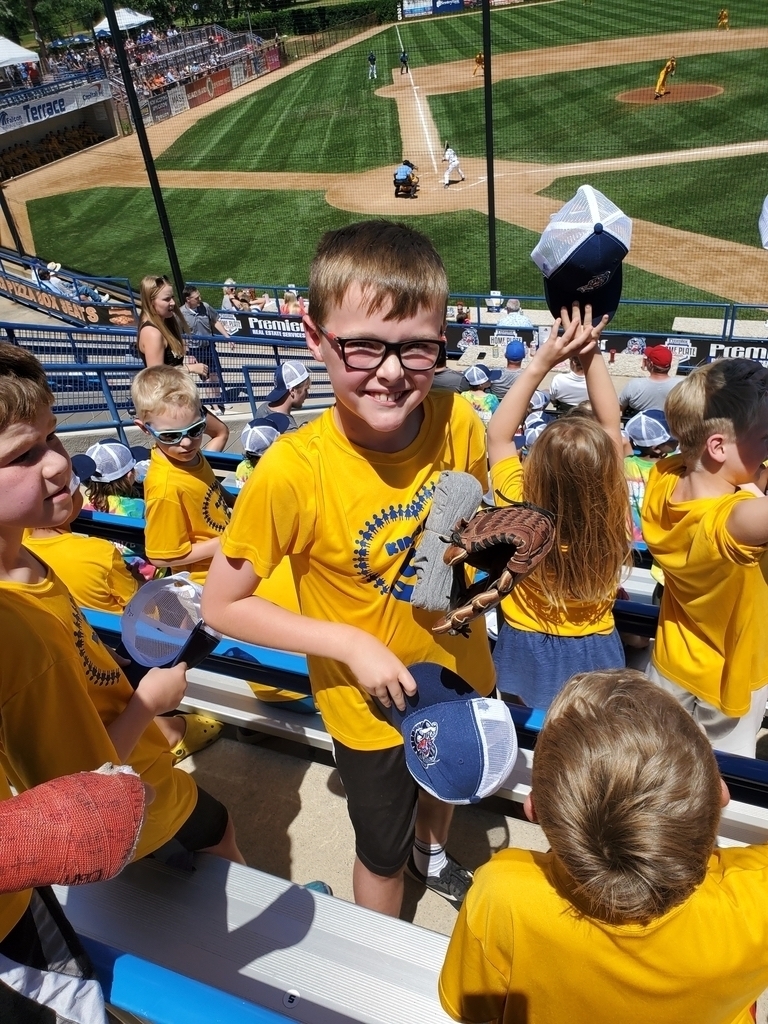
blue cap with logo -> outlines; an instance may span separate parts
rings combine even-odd
[[[526,352],[525,346],[521,341],[514,339],[507,344],[505,352],[506,360],[514,362],[520,362],[525,358]]]
[[[408,667],[419,688],[414,696],[405,696],[406,708],[402,713],[393,705],[387,709],[379,704],[382,713],[402,732],[407,769],[421,787],[442,801],[454,804],[475,803],[497,791],[507,779],[515,764],[518,748],[514,723],[504,702],[492,697],[482,697],[464,680],[448,668],[430,662],[423,662]]]

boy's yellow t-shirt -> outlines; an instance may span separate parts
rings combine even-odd
[[[442,470],[469,471],[486,487],[485,430],[471,408],[454,394],[429,394],[424,403],[424,421],[415,442],[399,453],[385,454],[357,448],[338,430],[332,408],[297,432],[286,435],[263,456],[240,495],[221,547],[229,557],[248,559],[259,577],[269,577],[288,553],[303,616],[348,624],[374,635],[407,665],[428,660],[451,668],[486,696],[494,687],[495,678],[483,617],[474,622],[470,638],[433,635],[430,628],[440,615],[412,607],[410,598],[416,577],[411,558],[430,508],[434,487]],[[314,696],[330,735],[354,749],[385,749],[403,742],[400,733],[385,720],[369,696],[365,694],[346,665],[329,659],[307,658]]]
[[[597,634],[604,635],[612,633],[614,628],[613,601],[592,603],[573,601],[567,602],[565,611],[555,611],[548,605],[538,584],[530,577],[517,584],[511,592],[502,601],[501,606],[505,621],[514,628],[531,632],[569,637],[574,637]],[[491,487],[494,495],[498,492],[511,501],[523,501],[523,467],[518,456],[511,456],[497,463],[491,470]],[[502,498],[496,496],[496,504],[504,504]]]
[[[138,589],[138,582],[127,568],[120,552],[115,545],[104,539],[65,532],[53,537],[37,538],[25,533],[24,544],[61,579],[79,606],[120,614]]]
[[[743,491],[717,497],[681,502],[672,501],[672,494],[684,470],[683,458],[677,456],[660,460],[649,475],[642,512],[643,532],[649,550],[664,573],[665,582],[652,661],[660,673],[730,717],[744,716],[750,707],[751,692],[768,683],[768,652],[760,626],[768,620],[768,594],[766,548],[739,544],[728,532],[727,521],[737,502],[763,500]]]
[[[134,692],[118,666],[85,619],[62,582],[49,570],[45,580],[34,585],[0,581],[0,632],[4,646],[0,667],[0,764],[13,784],[24,790],[59,776],[99,768],[103,763],[120,761],[105,729],[124,710]],[[135,856],[143,857],[171,839],[193,811],[197,801],[197,786],[189,774],[174,767],[168,744],[154,722],[149,724],[127,762],[156,790],[155,801],[150,805]],[[0,934],[5,923],[0,909]]]
[[[503,850],[477,871],[455,926],[439,982],[439,996],[444,1009],[457,1021],[525,1024],[752,1024],[749,1006],[768,985],[768,845],[717,850],[712,855],[704,881],[688,900],[649,924],[608,925],[580,913],[565,896],[566,877],[553,854],[513,849]]]
[[[229,522],[230,512],[225,493],[204,456],[200,454],[198,464],[192,465],[175,462],[154,448],[151,454],[150,465],[144,483],[146,510],[145,547],[147,559],[168,561],[182,558],[190,552],[192,544],[220,537]],[[212,559],[206,559],[174,567],[174,572],[188,571],[195,582],[203,583]]]

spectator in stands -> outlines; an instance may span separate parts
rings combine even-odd
[[[501,373],[500,377],[491,383],[491,393],[500,400],[504,398],[512,384],[522,372],[522,363],[526,355],[525,345],[519,340],[513,339],[506,345],[505,354],[507,364],[505,369]]]
[[[748,359],[725,359],[696,369],[671,391],[664,406],[671,434],[678,440],[681,455],[659,460],[649,476],[642,513],[643,535],[649,550],[666,576],[655,643],[648,677],[675,696],[700,724],[716,749],[753,758],[768,695],[768,652],[760,629],[768,614],[768,585],[763,569],[768,544],[768,504],[764,463],[768,454],[768,371]]]
[[[157,566],[188,572],[194,582],[202,583],[230,518],[230,500],[200,450],[206,421],[195,384],[179,367],[155,366],[140,372],[133,381],[131,393],[136,413],[136,424],[156,441],[144,483],[146,510],[145,546],[148,559]]]
[[[566,412],[588,399],[588,390],[583,367],[578,357],[571,357],[569,361],[569,371],[556,374],[552,379],[550,386],[550,398],[558,411]]]
[[[514,298],[509,298],[506,304],[506,312],[497,322],[497,326],[505,326],[526,328],[533,329],[533,324],[530,320],[521,310],[520,300]]]
[[[532,789],[524,804],[527,817],[541,825],[551,850],[547,854],[512,849],[502,851],[478,871],[452,937],[438,987],[443,1008],[456,1020],[471,1022],[526,1020],[600,1024],[643,1020],[671,1024],[687,1021],[748,1022],[755,1016],[749,1009],[768,983],[765,932],[768,921],[764,896],[768,846],[717,849],[720,812],[730,797],[703,735],[675,704],[636,671],[596,672],[574,677],[552,706],[538,737],[532,771]]]
[[[668,425],[662,412],[638,413],[627,422],[625,431],[631,443],[638,453],[625,456],[624,463],[625,474],[628,485],[632,520],[633,542],[638,543],[643,542],[641,515],[646,486],[652,469],[657,461],[675,450],[677,443],[669,432]]]
[[[74,279],[70,282],[65,280],[58,276],[62,264],[55,262],[49,262],[45,269],[38,270],[38,278],[43,288],[49,291],[74,300],[89,301],[100,304],[107,302],[110,298],[109,294],[101,294],[85,282]]]
[[[286,416],[279,414],[274,414],[267,417],[252,419],[243,429],[241,435],[241,442],[245,458],[238,464],[235,475],[236,487],[242,488],[251,475],[258,462],[268,449],[288,428],[289,422]]]
[[[467,383],[462,372],[447,367],[447,361],[445,345],[439,354],[431,387],[431,390],[446,390],[459,393],[467,389]]]
[[[195,358],[210,368],[214,363],[212,347],[209,339],[215,332],[230,341],[229,334],[223,326],[216,311],[203,300],[198,289],[193,286],[186,286],[182,294],[183,302],[180,312],[192,337],[187,346]],[[221,380],[216,373],[209,370],[208,380],[222,388]],[[224,406],[220,404],[215,407],[219,413],[224,413]]]
[[[482,623],[468,637],[435,637],[430,628],[440,615],[414,610],[408,599],[412,583],[410,546],[423,527],[435,478],[443,468],[471,473],[486,485],[484,429],[465,403],[451,394],[429,393],[433,369],[443,344],[448,287],[444,266],[429,240],[408,226],[373,219],[325,234],[310,269],[310,313],[304,319],[307,343],[313,357],[327,366],[337,404],[268,451],[241,495],[204,590],[202,612],[207,623],[248,641],[308,654],[312,691],[331,736],[356,838],[353,891],[358,904],[397,916],[402,904],[404,869],[458,907],[472,879],[444,850],[453,809],[419,788],[406,769],[401,736],[376,709],[373,698],[402,708],[417,686],[406,666],[416,661],[439,661],[487,695],[494,685],[486,632]],[[270,577],[286,555],[299,585],[300,617],[252,595],[261,577]]]
[[[171,284],[165,276],[158,277],[149,274],[142,279],[140,289],[140,301],[141,313],[137,337],[137,349],[140,357],[147,367],[162,365],[181,366],[187,373],[197,375],[203,380],[207,379],[209,372],[208,365],[193,359],[186,360],[186,348],[182,333],[187,329],[187,323],[178,311]],[[205,432],[211,439],[208,448],[212,451],[224,451],[230,432],[225,424],[206,409],[206,425]]]
[[[465,369],[463,376],[466,383],[466,389],[460,395],[470,404],[482,421],[487,426],[493,414],[499,406],[499,399],[490,392],[491,385],[500,379],[501,371],[495,370],[489,370],[477,363]]]
[[[671,351],[663,345],[646,348],[643,361],[643,369],[649,371],[649,379],[639,378],[629,381],[622,391],[619,400],[623,412],[633,414],[650,410],[663,410],[667,395],[681,381],[673,375],[669,376],[673,357]]]
[[[471,316],[469,311],[462,301],[458,300],[456,306],[455,322],[460,324],[471,323]]]
[[[33,356],[15,345],[0,345],[0,631],[5,649],[0,665],[0,726],[3,738],[3,768],[0,791],[7,798],[6,772],[25,790],[62,775],[91,770],[107,762],[129,763],[156,792],[134,856],[145,857],[173,838],[189,851],[202,849],[241,861],[227,809],[199,789],[190,775],[174,767],[167,742],[151,720],[158,714],[175,709],[185,690],[185,666],[150,670],[134,692],[118,665],[86,622],[63,583],[22,544],[25,530],[59,527],[72,515],[71,463],[55,431],[52,396],[42,367]],[[31,892],[27,891],[0,896],[0,954],[22,965],[40,966],[40,944],[35,935],[46,930],[41,918],[30,908]],[[50,951],[55,935],[43,943]]]
[[[86,492],[89,504],[84,507],[102,512],[134,518],[144,518],[145,506],[142,489],[136,483],[136,463],[150,457],[147,449],[140,447],[130,448],[116,441],[104,440],[87,448],[86,457],[94,463],[87,476]],[[86,483],[86,476],[79,474],[82,482]]]
[[[279,308],[281,314],[304,315],[306,309],[303,298],[301,300],[297,293],[293,288],[289,287],[284,293],[283,299]]]
[[[246,310],[250,309],[248,301],[241,298],[241,293],[236,293],[236,283],[232,278],[227,278],[224,283],[221,309],[227,311],[235,311]]]
[[[293,410],[301,408],[309,394],[311,386],[311,379],[305,364],[297,360],[288,360],[278,366],[274,376],[274,388],[267,396],[265,401],[256,408],[256,418],[262,419],[276,413],[287,417],[289,425],[285,428],[289,432],[299,429],[299,424],[292,414]]]
[[[556,319],[546,343],[540,347],[504,398],[487,429],[492,491],[506,500],[527,500],[555,514],[555,543],[543,562],[502,601],[503,622],[494,653],[499,690],[519,698],[530,707],[546,708],[574,672],[624,667],[624,653],[613,619],[613,607],[622,568],[630,561],[628,492],[623,470],[623,454],[618,400],[602,354],[595,350],[608,317],[592,328],[591,306],[586,306],[583,324],[576,304],[571,315],[562,311],[563,335],[558,335],[561,319]],[[569,415],[549,424],[536,441],[523,467],[513,437],[526,415],[536,388],[553,366],[565,357],[581,359],[594,416]]]

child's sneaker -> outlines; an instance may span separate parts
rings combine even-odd
[[[471,872],[460,865],[451,856],[447,854],[447,864],[438,876],[425,876],[417,869],[412,852],[406,866],[406,870],[409,875],[427,888],[441,896],[454,906],[458,912],[473,881],[473,876]]]

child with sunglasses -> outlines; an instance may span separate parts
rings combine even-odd
[[[193,581],[204,582],[211,560],[219,547],[219,539],[229,521],[231,500],[219,483],[207,461],[200,451],[206,421],[195,383],[179,367],[155,366],[141,371],[134,380],[131,391],[136,414],[136,424],[156,441],[144,483],[146,510],[145,548],[147,557],[154,565],[189,572]]]

